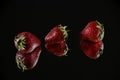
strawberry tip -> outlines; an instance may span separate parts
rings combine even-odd
[[[100,55],[104,54],[103,53],[104,45],[103,43],[102,46],[99,52]]]
[[[64,45],[66,45],[66,49],[64,50],[64,54],[62,55],[67,56],[68,56],[67,53],[69,49],[67,44]]]

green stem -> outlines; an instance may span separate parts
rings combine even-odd
[[[24,70],[27,70],[27,68],[23,63],[21,58],[19,57],[18,56],[16,63],[17,61],[17,65],[20,70],[21,68],[24,73]]]
[[[15,43],[17,46],[18,51],[26,49],[25,48],[25,43],[26,45],[25,40],[25,36],[22,36],[18,38],[16,36],[15,41]]]
[[[63,32],[64,37],[65,41],[68,37],[68,31],[70,30],[66,30],[67,26],[65,26],[59,25],[62,32]]]

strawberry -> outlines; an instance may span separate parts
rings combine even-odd
[[[29,32],[23,32],[21,33],[20,33],[16,36],[14,40],[15,46],[18,50],[19,51],[21,52],[19,53],[24,53],[25,54],[30,53],[36,48],[41,45],[41,42],[36,36]]]
[[[93,21],[89,22],[86,26],[81,32],[81,39],[83,40],[87,40],[93,42],[98,42],[102,40],[104,36],[104,27],[100,22],[96,21]]]
[[[101,41],[94,43],[88,41],[82,40],[81,39],[80,46],[82,50],[85,54],[87,56],[92,59],[96,59],[100,57],[100,55],[104,54],[103,53],[103,49],[104,45],[102,41]]]
[[[47,50],[57,56],[63,56],[67,54],[68,49],[67,45],[64,41],[60,41],[62,42],[52,44],[46,43],[45,46]]]
[[[41,51],[41,48],[39,47],[38,46],[35,50],[28,54],[24,54],[20,53],[20,52],[19,50],[16,54],[16,61],[18,68],[22,69],[23,71],[26,70],[33,69],[36,65],[38,61]]]
[[[49,32],[45,38],[46,43],[54,43],[62,41],[64,41],[68,36],[67,29],[66,31],[67,26],[57,25],[59,26],[56,26]]]
[[[62,56],[66,55],[68,51],[68,47],[66,43],[66,38],[67,40],[68,34],[66,28],[68,26],[57,25],[59,26],[56,26],[52,29],[51,30],[46,36],[45,39],[46,44],[45,45],[46,49],[50,52],[57,56]]]
[[[14,42],[15,46],[18,50],[16,54],[16,61],[18,68],[22,69],[23,71],[26,70],[33,69],[36,65],[38,61],[41,51],[41,46],[40,48],[41,44],[40,38],[39,40],[36,36],[29,32],[24,32],[20,33],[15,37]]]

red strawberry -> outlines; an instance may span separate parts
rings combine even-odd
[[[68,48],[67,44],[66,43],[66,39],[68,36],[67,29],[66,31],[66,26],[65,26],[60,25],[56,26],[49,32],[45,38],[46,45],[45,46],[47,50],[57,56],[63,56],[67,54]]]
[[[102,41],[101,41],[94,43],[88,41],[82,40],[81,39],[80,46],[82,50],[86,55],[87,56],[92,59],[96,59],[100,57],[101,54],[103,54],[103,49],[104,45]]]
[[[19,50],[16,54],[16,61],[18,68],[22,69],[23,71],[26,70],[33,69],[36,65],[38,61],[41,51],[41,48],[39,47],[35,49],[35,50],[28,54],[21,54]]]
[[[15,45],[15,46],[18,50],[19,51],[21,52],[19,53],[25,53],[23,54],[30,53],[36,48],[41,45],[41,42],[36,36],[29,32],[23,32],[19,34],[15,37],[14,41]]]
[[[104,36],[104,26],[97,21],[92,21],[88,23],[86,27],[82,30],[81,35],[81,39],[83,40],[87,40],[93,42],[98,42],[102,40]]]
[[[68,49],[67,45],[64,41],[60,41],[62,42],[52,44],[46,43],[45,47],[46,47],[47,50],[57,56],[63,56],[67,54]]]
[[[66,27],[68,26],[57,25],[59,26],[56,26],[49,32],[45,38],[45,41],[48,43],[54,43],[59,42],[65,40],[68,36],[68,32],[67,34]]]

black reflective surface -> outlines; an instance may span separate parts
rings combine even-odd
[[[119,58],[119,26],[120,10],[118,1],[110,0],[106,1],[102,0],[98,1],[97,0],[87,1],[88,0],[80,1],[50,1],[28,0],[20,0],[12,1],[2,0],[4,1],[0,1],[0,15],[1,19],[0,25],[1,29],[0,30],[0,47],[1,51],[0,55],[1,65],[0,64],[1,69],[0,72],[2,73],[1,78],[1,80],[14,80],[12,79],[19,80],[39,80],[66,79],[72,79],[74,80],[79,79],[84,80],[88,79],[93,80],[98,80],[109,79],[116,80],[118,77],[117,70],[118,72]],[[28,31],[34,34],[41,39],[42,43],[42,52],[40,56],[39,60],[36,66],[33,70],[31,70],[23,72],[19,69],[17,67],[15,60],[15,55],[17,51],[15,47],[14,46],[14,42],[13,42],[15,35],[24,31]],[[105,30],[105,35],[103,40],[104,44],[104,52],[102,56],[96,60],[89,59],[81,50],[79,44],[81,39],[80,38],[80,31],[85,27],[88,22],[93,20],[97,20],[102,23],[104,24]],[[69,38],[67,42],[69,49],[68,56],[60,57],[55,56],[47,51],[44,46],[45,44],[44,38],[50,30],[51,29],[58,24],[67,25],[69,30],[70,30],[69,34]]]

